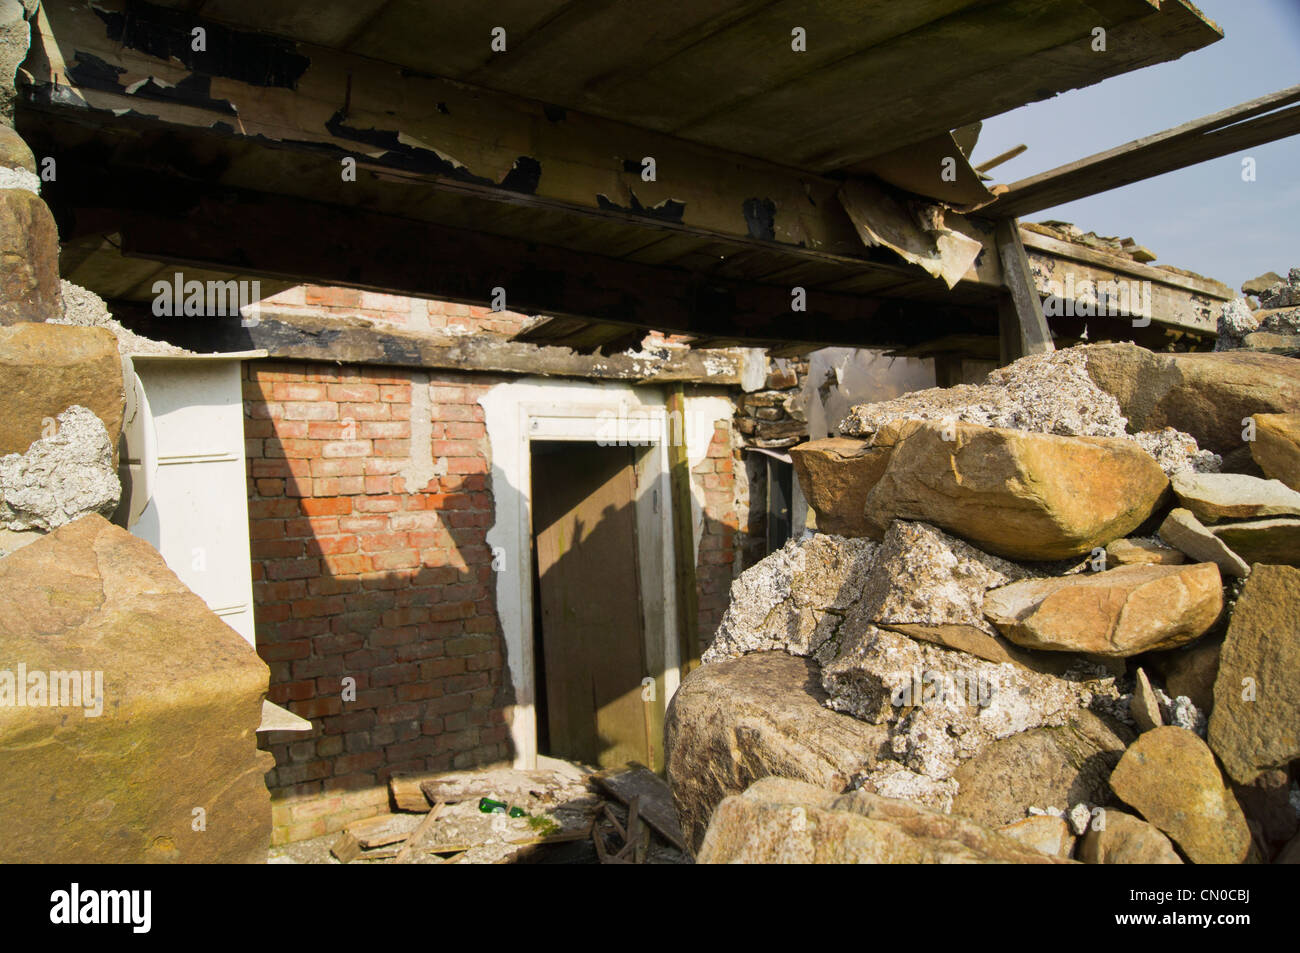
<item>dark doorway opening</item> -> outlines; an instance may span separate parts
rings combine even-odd
[[[647,676],[636,530],[636,455],[632,447],[610,447],[578,441],[531,441],[531,531],[533,555],[535,694],[539,753],[603,767],[620,766],[630,760],[651,763],[651,704],[642,698],[642,680]]]

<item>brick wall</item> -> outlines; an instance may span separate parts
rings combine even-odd
[[[697,556],[698,637],[701,650],[711,642],[729,602],[729,591],[733,576],[735,536],[739,528],[736,495],[735,469],[738,462],[739,448],[733,449],[731,421],[717,423],[705,458],[692,469],[692,481],[696,493],[702,495],[703,525]]]
[[[431,382],[432,449],[442,474],[423,487],[407,486],[401,472],[410,460],[411,377],[388,369],[249,363],[244,374],[251,542],[259,652],[271,668],[270,700],[314,722],[312,735],[284,733],[264,738],[277,763],[267,780],[274,796],[276,842],[325,833],[386,803],[383,787],[393,771],[458,769],[508,758],[502,655],[486,531],[492,520],[485,430],[477,397],[495,380],[435,375]],[[342,700],[343,677],[355,678],[356,701]]]
[[[403,473],[411,463],[412,379],[427,375],[384,368],[249,361],[244,382],[250,524],[258,650],[271,669],[270,700],[313,722],[313,732],[261,735],[277,762],[267,781],[272,793],[276,844],[326,834],[387,808],[386,782],[394,772],[446,770],[500,762],[512,757],[504,711],[511,700],[495,603],[495,581],[485,535],[493,520],[488,442],[479,397],[502,379],[486,374],[429,373],[431,449],[437,475],[425,486],[408,486]],[[698,565],[700,642],[709,643],[727,603],[737,522],[731,421],[722,421],[692,478],[705,515]],[[355,679],[355,701],[343,698],[343,678]]]

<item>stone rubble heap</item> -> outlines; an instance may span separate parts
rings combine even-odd
[[[1246,298],[1237,298],[1225,304],[1218,323],[1216,350],[1248,349],[1300,357],[1300,268],[1291,268],[1286,279],[1271,272],[1245,283],[1241,289]]]
[[[667,724],[668,773],[687,836],[701,859],[1011,860],[1009,842],[1054,859],[1100,863],[1300,861],[1300,736],[1300,409],[1300,360],[1251,351],[1160,355],[1129,345],[1092,345],[1023,359],[974,386],[935,389],[853,409],[837,436],[791,449],[799,478],[821,532],[791,542],[739,577],[715,640],[673,701]],[[797,831],[787,822],[793,810],[819,823]]]

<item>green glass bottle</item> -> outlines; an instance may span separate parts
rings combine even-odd
[[[492,813],[502,813],[506,812],[508,806],[505,802],[497,801],[485,796],[480,799],[478,807],[480,812],[487,814]]]

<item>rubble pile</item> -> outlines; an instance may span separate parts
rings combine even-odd
[[[1292,268],[1285,279],[1271,272],[1245,283],[1242,288],[1243,298],[1234,299],[1225,305],[1219,320],[1215,350],[1246,349],[1300,357],[1300,268]]]
[[[1249,351],[1160,355],[1129,345],[1091,345],[1020,360],[975,386],[935,389],[852,409],[838,437],[793,448],[796,470],[822,532],[792,542],[738,578],[716,638],[675,698],[667,722],[668,773],[686,833],[701,860],[845,859],[994,860],[1026,848],[1047,859],[1108,863],[1241,863],[1300,854],[1300,738],[1300,392],[1300,360]],[[818,821],[799,831],[779,820],[794,807]]]
[[[658,776],[639,764],[598,772],[555,759],[541,758],[539,768],[530,770],[503,767],[422,775],[394,775],[388,784],[393,811],[354,822],[338,834],[282,846],[273,851],[271,863],[458,864],[555,863],[671,864],[691,862],[668,787]]]

